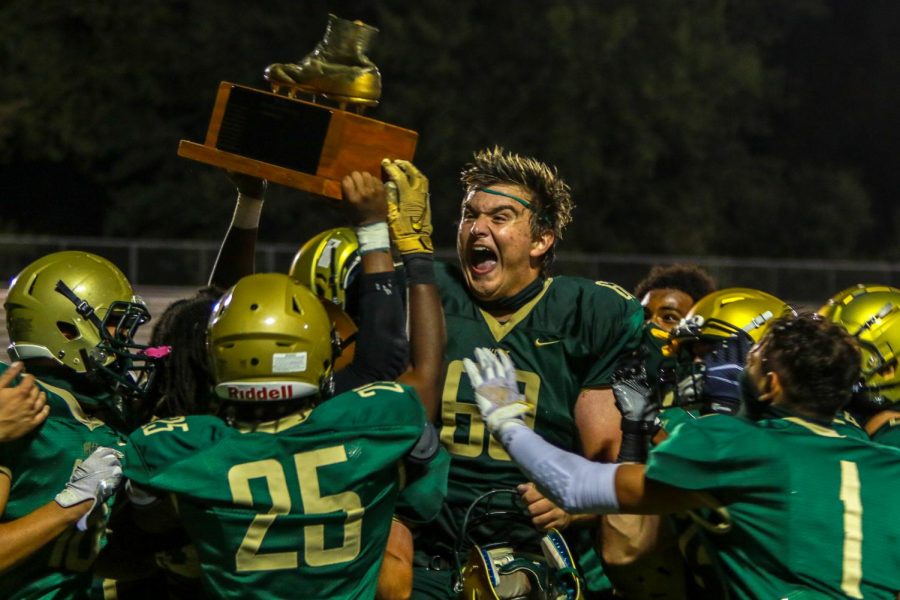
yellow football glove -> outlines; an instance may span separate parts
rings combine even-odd
[[[387,195],[388,213],[388,222],[393,244],[401,254],[433,253],[433,244],[431,238],[432,230],[428,186],[428,180],[412,163],[402,160],[391,161],[384,159],[382,166],[389,179],[385,186]]]

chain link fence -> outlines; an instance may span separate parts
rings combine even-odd
[[[630,289],[656,264],[691,263],[704,267],[717,279],[721,287],[742,286],[762,289],[791,302],[817,306],[840,289],[862,282],[900,286],[900,263],[883,261],[804,260],[693,256],[624,255],[559,252],[553,272],[611,281]],[[0,235],[0,271],[4,287],[10,278],[28,263],[45,254],[63,249],[77,249],[93,252],[109,259],[123,270],[135,286],[197,288],[206,282],[218,251],[220,242],[152,239],[133,240],[100,238]],[[257,247],[257,270],[286,272],[299,245],[259,243]],[[455,261],[455,250],[447,248],[436,251],[438,258]]]
[[[900,287],[900,263],[883,261],[800,260],[686,256],[592,254],[559,252],[553,268],[554,273],[574,275],[617,283],[630,290],[644,277],[652,266],[660,264],[689,263],[702,266],[714,276],[721,287],[742,286],[765,290],[789,302],[815,309],[836,292],[857,283],[878,283]],[[221,242],[153,239],[132,240],[100,238],[0,235],[0,318],[5,325],[5,312],[2,307],[9,280],[30,262],[48,253],[69,249],[89,251],[105,257],[121,268],[147,303],[152,315],[158,315],[174,300],[192,295],[195,290],[206,284]],[[261,244],[257,246],[257,272],[287,272],[298,246],[287,244]],[[450,261],[456,261],[455,250],[447,248],[436,251],[438,258]],[[5,326],[0,329],[0,351],[8,344]],[[146,326],[139,336],[139,341],[146,341],[151,328]]]

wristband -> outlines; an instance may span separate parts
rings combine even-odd
[[[263,203],[263,199],[249,196],[239,193],[237,199],[234,213],[231,224],[233,228],[246,229],[258,229],[260,218]]]
[[[407,283],[411,285],[422,284],[435,284],[434,262],[432,254],[424,253],[402,254],[403,263],[406,271],[407,279]]]
[[[643,433],[627,432],[623,427],[623,433],[617,460],[618,463],[646,463],[648,451],[647,446],[647,442]]]
[[[382,221],[356,227],[355,230],[359,244],[359,254],[362,255],[372,252],[383,251],[389,251],[390,247],[390,240],[388,226],[386,222]]]

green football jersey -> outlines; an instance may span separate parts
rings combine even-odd
[[[437,262],[436,269],[448,334],[445,356],[445,382],[442,396],[441,441],[451,454],[448,496],[440,515],[417,539],[417,549],[449,558],[466,511],[475,498],[493,489],[514,487],[527,480],[502,447],[487,431],[474,400],[474,393],[463,367],[463,358],[472,358],[476,347],[500,348],[510,353],[523,394],[536,409],[526,415],[526,422],[551,443],[571,451],[580,449],[572,410],[582,389],[608,385],[616,361],[622,353],[638,348],[642,324],[642,307],[628,292],[613,284],[563,276],[545,280],[543,290],[502,324],[477,306],[469,296],[462,274],[456,266]],[[483,529],[483,535],[476,536],[482,543],[536,538],[534,529],[501,521]],[[494,506],[510,506],[501,500]]]
[[[646,469],[646,478],[681,488],[705,492],[716,502],[715,519],[709,519],[700,533],[714,550],[732,595],[737,598],[831,597],[895,599],[900,586],[900,522],[895,517],[893,491],[900,474],[900,451],[838,433],[835,429],[795,417],[776,418],[755,422],[732,416],[713,415],[680,423],[670,437],[652,451]]]
[[[414,390],[396,383],[379,381],[339,395],[313,408],[275,421],[249,427],[230,427],[215,416],[192,416],[154,421],[130,435],[125,475],[141,487],[174,494],[182,523],[196,547],[207,587],[218,597],[372,598],[398,497],[414,519],[425,521],[436,515],[445,494],[447,459],[439,453],[422,476],[430,480],[403,487],[411,470],[405,461],[426,427],[424,411]]]
[[[46,394],[51,413],[42,425],[22,438],[0,445],[0,476],[9,477],[11,482],[9,497],[0,522],[9,522],[23,517],[51,501],[64,488],[76,466],[100,446],[117,447],[123,440],[101,421],[86,414],[79,404],[79,396],[66,381],[42,375],[37,383]],[[87,598],[91,579],[90,569],[100,549],[106,518],[104,511],[96,511],[91,518],[88,530],[82,533],[72,526],[23,562],[0,575],[0,598]],[[9,367],[0,363],[0,373]]]

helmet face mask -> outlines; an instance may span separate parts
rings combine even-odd
[[[11,360],[46,359],[100,383],[105,390],[112,393],[111,399],[97,402],[111,405],[123,418],[128,418],[120,409],[146,394],[152,380],[156,364],[142,352],[144,348],[133,340],[138,328],[150,320],[149,312],[120,270],[104,258],[84,252],[66,251],[47,255],[28,265],[12,282],[6,298],[7,326],[11,342],[8,351]]]
[[[882,285],[868,285],[860,284],[837,293],[818,311],[822,316],[845,327],[857,340],[861,354],[861,379],[852,402],[852,407],[863,413],[872,413],[889,408],[900,401],[900,370],[897,365],[900,354],[900,289]]]
[[[217,396],[221,401],[239,403],[255,403],[329,396],[333,393],[333,364],[336,338],[331,321],[319,298],[299,282],[283,274],[269,273],[244,277],[222,297],[213,310],[208,331],[208,346]]]
[[[556,529],[550,529],[541,539],[541,554],[521,552],[506,542],[480,544],[472,538],[473,530],[480,525],[501,520],[530,524],[530,519],[520,505],[516,489],[496,489],[481,495],[473,501],[465,515],[454,551],[456,575],[454,590],[467,600],[496,600],[507,598],[552,599],[582,600],[581,580],[571,553],[562,536]],[[493,501],[499,496],[511,497],[513,508],[495,506]],[[459,561],[465,545],[469,546],[467,563],[463,566]]]
[[[703,392],[703,380],[705,368],[700,359],[711,353],[725,351],[732,345],[748,347],[761,339],[774,319],[794,311],[787,303],[765,292],[749,288],[726,288],[712,293],[699,300],[690,310],[681,323],[672,330],[668,343],[663,349],[664,355],[676,357],[673,373],[666,374],[664,386],[670,387],[674,396],[672,404],[692,409],[704,405]]]

